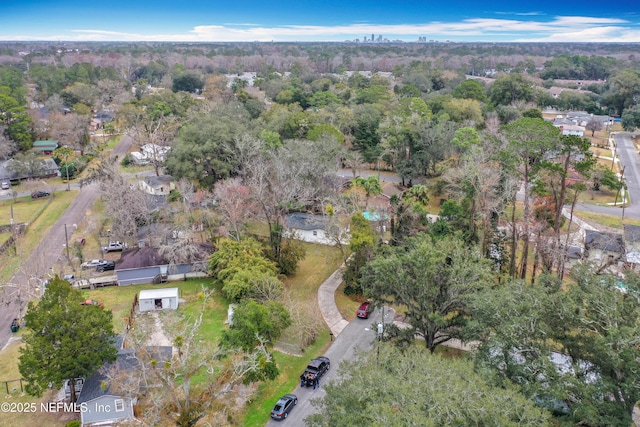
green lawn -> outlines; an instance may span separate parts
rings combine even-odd
[[[330,344],[328,332],[321,335],[319,339],[313,345],[306,349],[305,356],[301,357],[275,352],[274,357],[280,370],[280,375],[273,381],[265,382],[260,384],[256,396],[246,408],[246,412],[243,421],[241,425],[248,427],[259,426],[263,426],[268,422],[270,418],[269,414],[279,397],[293,391],[299,383],[299,374],[303,372],[309,361],[311,359],[324,353]]]
[[[292,391],[298,383],[298,376],[311,358],[324,353],[330,342],[329,330],[323,323],[316,343],[305,349],[303,357],[273,351],[281,374],[276,380],[260,384],[256,395],[239,416],[244,419],[239,424],[249,426],[262,426],[269,420],[269,412],[275,402],[281,395]],[[344,260],[338,249],[326,246],[303,243],[307,257],[299,263],[299,268],[296,274],[284,280],[287,297],[317,307],[317,290],[320,284],[334,272]],[[58,192],[51,203],[33,223],[26,234],[18,243],[18,256],[6,256],[0,260],[2,267],[0,279],[9,280],[24,259],[35,247],[75,197],[76,192]],[[154,288],[153,284],[118,287],[110,287],[82,291],[86,298],[101,301],[107,309],[112,310],[114,327],[118,333],[123,331],[135,296],[142,289]],[[208,301],[200,332],[201,338],[211,342],[217,342],[226,325],[228,304],[219,293]],[[199,279],[163,285],[167,287],[179,287],[182,302],[179,310],[189,318],[197,314],[202,302],[198,297],[202,285],[211,286],[211,281]],[[7,348],[0,359],[0,380],[19,378],[17,367],[18,342]],[[49,425],[54,426],[65,425],[61,419],[43,414],[35,414],[20,419],[0,417],[0,427],[7,425]],[[14,218],[21,222],[23,217],[30,218],[44,206],[45,199],[35,200],[24,198],[14,205]],[[83,230],[83,225],[79,223],[80,229],[70,236],[71,241],[80,236],[86,238],[85,258],[90,258],[94,251],[94,237]],[[337,296],[340,306],[347,306],[346,312],[354,312],[358,304],[338,292]],[[39,399],[23,396],[12,396],[28,402],[39,402]],[[0,202],[0,211],[10,209],[10,201]]]
[[[37,219],[30,224],[27,232],[18,239],[17,246],[17,254],[12,251],[8,251],[0,257],[0,283],[7,283],[20,267],[23,261],[31,254],[42,238],[46,234],[68,207],[77,194],[77,191],[63,192],[55,192],[55,196],[51,202],[42,212]],[[17,222],[31,221],[35,213],[44,207],[47,199],[40,199],[36,200],[26,199],[14,206],[14,217]],[[25,210],[20,213],[21,216],[16,216],[16,210],[19,204]],[[7,209],[7,206],[0,205],[3,209]],[[28,208],[21,205],[29,205]],[[30,218],[24,218],[30,214]]]
[[[14,224],[25,222],[29,222],[34,215],[40,210],[47,200],[46,198],[38,199],[31,199],[31,197],[20,197],[15,204],[12,199],[4,200],[0,200],[0,225],[7,225],[11,223],[11,212],[13,211]]]
[[[625,218],[623,222],[622,217],[622,209],[620,209],[620,215],[613,215],[601,214],[592,212],[580,211],[576,211],[573,215],[593,225],[601,225],[617,229],[623,229],[623,224],[635,225],[640,226],[640,220]]]

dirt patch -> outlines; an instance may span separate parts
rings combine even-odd
[[[148,339],[146,344],[149,346],[172,346],[172,343],[165,333],[162,323],[158,316],[158,313],[154,312],[149,312],[144,315],[150,316],[152,320],[152,324],[153,330]]]

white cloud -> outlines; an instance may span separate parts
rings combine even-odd
[[[391,39],[416,40],[418,36],[425,36],[430,39],[446,39],[464,41],[577,42],[640,42],[640,32],[636,24],[623,19],[579,16],[558,16],[551,20],[533,20],[489,18],[476,18],[453,22],[431,22],[422,24],[392,25],[365,23],[331,26],[288,25],[284,26],[263,26],[246,23],[215,25],[197,25],[190,32],[179,34],[150,34],[97,30],[74,30],[67,34],[44,37],[3,37],[0,33],[0,39],[9,40],[79,40],[102,41],[180,41],[211,42],[254,41],[338,41],[359,38],[373,33]],[[532,16],[538,12],[528,12],[524,14]]]

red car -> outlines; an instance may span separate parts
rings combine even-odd
[[[357,317],[359,318],[368,319],[370,314],[373,312],[373,305],[368,301],[364,301],[360,306],[357,311]]]

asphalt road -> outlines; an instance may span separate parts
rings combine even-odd
[[[380,310],[375,310],[369,319],[355,319],[338,335],[333,343],[324,355],[331,360],[331,369],[321,380],[320,387],[315,390],[311,387],[302,388],[298,385],[291,393],[295,394],[298,398],[298,403],[285,420],[280,421],[270,420],[266,425],[271,427],[280,426],[305,426],[304,419],[316,412],[316,408],[311,405],[311,399],[325,397],[323,385],[330,381],[338,378],[338,368],[340,361],[355,359],[360,352],[373,350],[375,344],[376,332],[374,326],[380,322],[381,318]],[[390,308],[385,308],[385,323],[392,323],[395,313]],[[322,355],[310,355],[309,360]]]
[[[80,222],[99,196],[98,184],[91,184],[83,187],[78,195],[45,236],[40,236],[40,243],[23,264],[22,268],[16,273],[7,286],[1,291],[3,302],[0,306],[0,349],[4,348],[12,335],[10,328],[11,320],[20,316],[20,306],[15,300],[19,292],[24,295],[22,299],[26,300],[28,295],[39,295],[36,290],[43,279],[51,271],[51,267],[63,256],[66,239],[65,234],[65,223],[68,227],[68,235],[74,231],[70,227]],[[125,135],[113,151],[120,159],[127,153],[133,143],[133,139]]]
[[[640,219],[640,158],[631,137],[633,133],[615,133],[613,137],[617,148],[616,153],[620,161],[620,165],[624,168],[624,176],[630,201],[630,205],[625,207],[624,209],[620,206],[602,206],[580,203],[576,205],[576,210],[619,216],[622,218],[623,211],[626,218]]]

